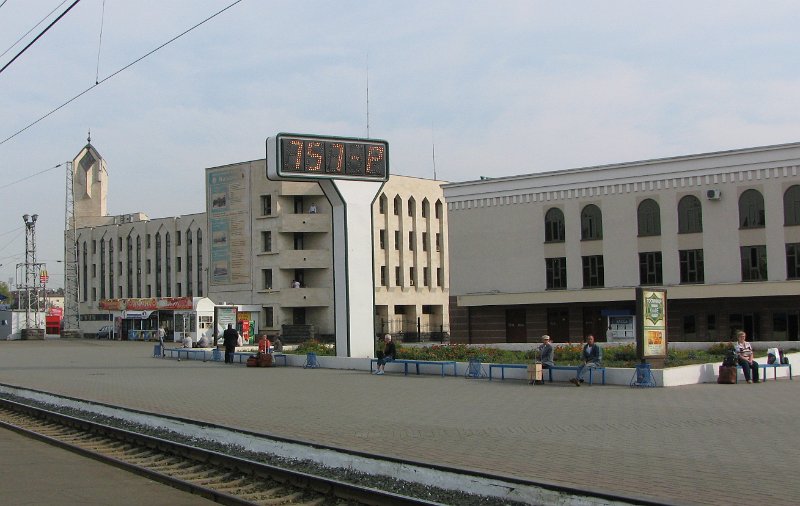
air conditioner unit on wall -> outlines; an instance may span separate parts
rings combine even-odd
[[[721,197],[721,191],[717,189],[711,189],[706,191],[706,196],[708,200],[719,200]]]

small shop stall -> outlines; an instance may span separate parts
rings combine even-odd
[[[164,328],[167,340],[181,342],[186,334],[196,343],[202,335],[211,336],[214,304],[210,299],[203,297],[165,297],[158,298],[103,299],[99,303],[100,308],[108,311],[115,324],[115,331],[125,340],[158,340],[158,328]]]

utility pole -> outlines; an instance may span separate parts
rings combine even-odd
[[[22,217],[26,228],[25,249],[24,276],[25,302],[26,316],[24,333],[23,338],[37,338],[39,330],[42,330],[40,338],[44,339],[44,328],[39,325],[40,302],[39,283],[39,273],[43,264],[37,263],[36,258],[35,226],[39,216],[36,214],[30,215],[26,214]],[[36,298],[35,308],[34,309],[32,297]],[[34,311],[33,317],[30,313]]]
[[[64,334],[79,333],[79,288],[76,231],[76,223],[74,211],[73,168],[73,163],[68,161],[66,165],[66,189],[65,212],[64,253],[64,284],[65,306],[63,317],[63,324]]]

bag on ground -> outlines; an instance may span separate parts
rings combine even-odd
[[[737,369],[735,366],[731,367],[723,365],[719,367],[719,373],[717,382],[720,384],[735,384],[736,382]]]

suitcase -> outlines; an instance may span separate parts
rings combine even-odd
[[[735,366],[731,367],[727,366],[719,366],[719,373],[717,382],[720,384],[733,384],[737,383],[737,369]]]
[[[527,370],[528,374],[529,384],[542,384],[542,363],[534,363],[532,364],[528,364]]]

